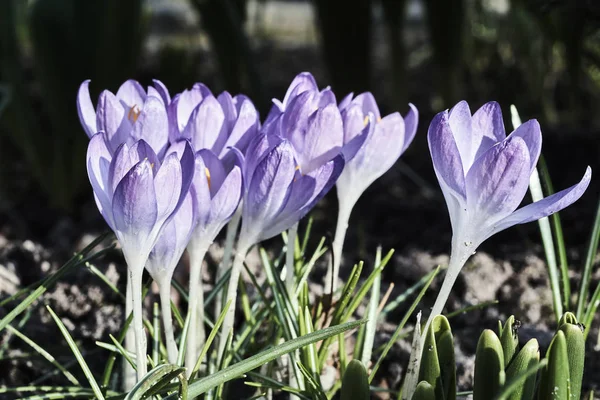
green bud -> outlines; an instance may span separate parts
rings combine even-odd
[[[507,320],[500,334],[500,340],[502,345],[504,356],[504,365],[505,369],[508,366],[517,350],[518,350],[518,343],[519,343],[517,331],[520,326],[520,321],[515,320],[514,316],[511,315]]]
[[[542,370],[541,379],[538,392],[538,400],[558,399],[563,400],[570,400],[570,385],[569,366],[566,340],[564,332],[559,330],[553,339],[546,354],[548,361],[548,365]]]
[[[448,320],[443,316],[439,315],[434,318],[426,335],[423,347],[421,364],[419,374],[419,381],[424,381],[429,383],[436,394],[436,398],[450,400],[454,400],[456,396],[456,366],[454,352],[453,338]]]
[[[569,324],[578,325],[578,321],[576,317],[573,313],[569,312],[565,312],[559,321],[558,325],[559,329],[563,324]]]
[[[417,386],[412,398],[412,400],[437,400],[434,388],[429,383],[425,381],[421,381]]]
[[[370,400],[370,391],[367,372],[365,368],[361,362],[355,359],[354,359],[348,363],[343,377],[340,400]]]
[[[570,323],[566,323],[559,327],[559,331],[564,333],[566,341],[569,371],[571,394],[571,399],[579,399],[580,397],[584,366],[585,356],[585,340],[583,332],[579,324],[575,325]]]
[[[504,370],[504,352],[500,340],[492,330],[486,329],[483,332],[479,339],[476,352],[473,392],[473,400],[486,400],[493,399],[505,382],[506,376]]]
[[[507,370],[506,371],[506,380],[508,381],[518,376],[539,363],[540,358],[539,345],[536,339],[530,339],[514,357]],[[521,383],[518,388],[513,391],[508,397],[507,400],[533,400],[535,392],[536,375],[532,375]]]

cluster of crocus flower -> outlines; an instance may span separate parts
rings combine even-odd
[[[333,186],[337,187],[339,210],[332,264],[327,279],[327,292],[334,293],[349,216],[360,195],[395,163],[416,135],[418,110],[411,104],[405,117],[395,113],[382,117],[372,94],[348,95],[339,102],[330,88],[320,90],[311,74],[302,72],[293,80],[282,101],[276,100],[263,123],[249,98],[224,92],[215,97],[205,85],[199,84],[172,97],[159,80],[146,90],[135,81],[126,81],[115,94],[104,90],[94,108],[88,91],[89,80],[81,85],[77,101],[80,120],[90,139],[86,164],[98,208],[120,242],[128,266],[127,309],[133,313],[138,380],[146,373],[146,347],[142,316],[141,279],[145,267],[159,286],[169,362],[174,363],[180,351],[186,351],[185,364],[191,374],[203,341],[203,294],[201,284],[201,268],[205,254],[219,232],[236,214],[242,217],[226,298],[231,302],[221,328],[219,355],[223,354],[234,320],[238,282],[247,251],[259,242],[289,230],[286,286],[292,290],[294,278],[290,261],[297,224]],[[449,209],[453,231],[451,264],[431,316],[439,315],[459,271],[478,245],[495,233],[516,224],[533,221],[568,206],[582,195],[590,180],[589,168],[580,184],[516,211],[525,194],[530,177],[540,153],[541,133],[536,121],[527,122],[506,138],[498,104],[489,102],[473,115],[465,102],[435,116],[427,134],[433,163]],[[189,329],[187,348],[178,350],[171,324],[170,287],[173,272],[186,248],[190,256],[190,273],[188,315]]]

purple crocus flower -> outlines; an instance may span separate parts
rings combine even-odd
[[[80,86],[77,98],[77,105],[80,122],[90,139],[98,132],[104,132],[110,153],[114,153],[122,143],[126,143],[130,146],[138,140],[142,139],[151,146],[160,159],[164,157],[168,144],[168,125],[167,107],[170,102],[170,96],[166,87],[159,80],[154,80],[154,87],[150,86],[146,92],[136,80],[128,80],[121,85],[116,95],[105,89],[99,96],[97,107],[94,108],[89,91],[89,80],[85,80]]]
[[[496,102],[486,103],[472,115],[467,103],[462,101],[450,110],[436,114],[429,128],[428,140],[434,168],[448,207],[453,232],[451,258],[444,282],[428,321],[441,312],[451,289],[463,265],[480,244],[491,236],[514,225],[534,221],[552,214],[570,205],[581,197],[590,183],[592,169],[588,167],[582,179],[578,184],[533,203],[517,209],[527,192],[530,179],[539,158],[542,140],[540,126],[536,120],[526,121],[506,138],[500,107]]]
[[[326,280],[328,286],[333,283],[333,287],[327,289],[335,291],[345,235],[350,215],[354,206],[364,191],[377,179],[390,169],[411,143],[415,135],[418,121],[418,111],[414,105],[409,104],[409,110],[404,119],[397,111],[382,118],[376,102],[372,94],[367,92],[355,97],[351,94],[345,97],[339,104],[344,124],[344,134],[342,151],[346,160],[346,164],[343,171],[336,184],[339,207],[336,233],[333,245],[333,280],[330,275]]]
[[[230,220],[236,211],[241,200],[243,189],[242,171],[240,165],[237,164],[230,168],[211,151],[207,149],[202,149],[195,154],[195,171],[193,184],[190,190],[198,200],[198,210],[195,229],[189,241],[188,250],[190,258],[190,277],[189,310],[197,310],[197,312],[190,311],[190,334],[188,338],[185,364],[190,377],[204,342],[203,315],[204,304],[201,282],[202,263],[208,249],[220,231]]]
[[[146,360],[146,342],[142,317],[142,277],[144,266],[164,227],[184,201],[192,181],[194,169],[194,159],[191,147],[187,146],[180,156],[176,153],[168,154],[161,163],[151,146],[143,140],[136,141],[131,146],[126,143],[121,144],[112,156],[105,132],[99,132],[92,137],[88,146],[87,159],[88,176],[92,185],[97,206],[108,224],[114,232],[122,247],[123,253],[129,268],[128,290],[131,294],[137,360]],[[145,375],[146,363],[138,362],[138,380]]]
[[[197,83],[190,90],[186,90],[174,97],[169,107],[170,125],[170,140],[172,144],[182,139],[190,140],[195,151],[207,148],[221,158],[227,156],[232,146],[244,152],[249,142],[256,134],[259,128],[259,115],[250,99],[243,95],[232,96],[227,92],[223,92],[216,98],[204,84]]]

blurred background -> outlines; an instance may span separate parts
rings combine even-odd
[[[77,87],[85,79],[90,79],[93,100],[105,88],[115,91],[123,80],[133,77],[147,86],[153,77],[161,80],[175,93],[201,80],[215,92],[248,93],[264,117],[273,97],[282,98],[289,83],[299,71],[312,71],[321,86],[331,85],[340,99],[349,92],[373,91],[383,112],[406,111],[409,100],[419,108],[421,115],[417,139],[398,165],[365,195],[354,215],[354,231],[349,240],[372,252],[374,242],[396,247],[403,240],[427,243],[430,235],[446,249],[449,226],[426,146],[426,130],[432,115],[466,98],[474,110],[488,100],[499,100],[505,113],[505,124],[510,132],[509,105],[515,103],[523,119],[538,118],[544,133],[544,150],[556,188],[563,188],[579,180],[587,164],[598,167],[600,119],[600,2],[591,0],[130,0],[2,0],[0,4],[0,216],[3,227],[35,237],[54,235],[57,222],[67,218],[71,225],[84,225],[100,219],[93,204],[84,161],[88,139],[79,124],[75,103]],[[599,190],[595,181],[573,221],[587,231]],[[402,232],[411,219],[424,227],[421,232]],[[333,213],[322,213],[330,230]],[[369,240],[369,234],[378,229],[386,233]]]

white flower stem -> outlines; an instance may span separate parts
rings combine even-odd
[[[159,288],[159,293],[161,305],[161,310],[166,342],[168,362],[171,364],[176,364],[178,351],[173,328],[171,306],[171,293],[170,276],[168,280],[161,281],[157,281]]]
[[[129,267],[129,276],[131,283],[133,314],[133,323],[135,339],[136,360],[137,372],[137,380],[139,381],[147,374],[147,360],[146,362],[147,353],[146,336],[143,324],[142,285],[142,278],[144,269],[136,267],[133,268]]]
[[[205,256],[210,244],[199,241],[192,241],[188,247],[188,251],[190,259],[190,277],[188,307],[188,317],[190,321],[186,347],[185,366],[187,370],[188,377],[190,377],[205,340],[204,323],[204,301],[202,283],[202,267]]]
[[[135,370],[123,356],[122,362],[123,378],[123,388],[125,391],[129,391],[135,386],[136,380],[136,374]],[[125,307],[125,319],[127,319],[133,310],[133,300],[131,284],[131,280],[127,272],[126,294]],[[133,328],[130,325],[127,330],[125,338],[125,349],[128,351],[133,353],[135,350],[135,336]]]
[[[239,242],[238,247],[231,271],[226,296],[226,305],[228,301],[230,304],[221,327],[221,332],[219,340],[219,348],[217,365],[220,365],[223,359],[229,334],[233,327],[235,314],[238,284],[246,254],[250,246],[245,243]]]
[[[339,207],[336,230],[335,237],[332,245],[333,249],[333,260],[328,269],[325,280],[325,294],[334,294],[337,288],[337,284],[341,262],[343,247],[350,217],[355,201],[347,201],[350,199],[342,199],[338,197],[338,201]]]
[[[223,276],[230,266],[233,251],[238,229],[241,221],[242,211],[242,207],[240,205],[230,221],[227,225],[223,257],[217,269],[215,279],[215,284],[221,280]],[[214,312],[218,316],[222,309],[222,296],[218,295],[215,299],[215,308]]]

